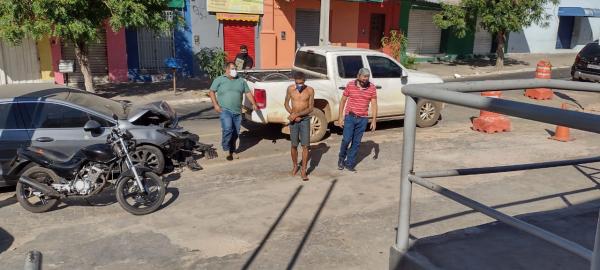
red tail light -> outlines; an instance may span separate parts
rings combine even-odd
[[[580,54],[577,54],[576,58],[575,59],[575,63],[579,63],[579,62],[581,59]]]
[[[254,89],[254,97],[256,104],[259,109],[263,109],[266,108],[267,102],[266,91],[263,89]]]

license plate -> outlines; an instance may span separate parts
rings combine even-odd
[[[600,65],[598,65],[588,64],[587,67],[591,69],[599,69],[600,71]]]

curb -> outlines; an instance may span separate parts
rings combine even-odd
[[[536,70],[536,68],[525,68],[523,69],[514,70],[510,70],[495,72],[485,73],[481,74],[477,74],[461,75],[461,77],[457,78],[451,75],[442,77],[443,80],[450,79],[470,78],[483,77],[497,75],[501,75],[518,73],[525,72],[532,72]],[[569,68],[572,66],[568,65],[564,65],[566,66],[555,66],[551,67],[554,69],[558,69]]]

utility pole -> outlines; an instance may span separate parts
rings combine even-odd
[[[320,13],[320,24],[319,45],[321,46],[325,46],[330,44],[329,34],[330,4],[330,0],[321,0]]]

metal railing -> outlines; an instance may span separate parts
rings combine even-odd
[[[556,80],[536,79],[525,79],[521,80],[482,81],[474,82],[458,82],[438,84],[418,84],[404,86],[402,92],[406,95],[400,193],[398,224],[396,240],[390,251],[390,269],[398,269],[406,258],[409,247],[409,237],[412,185],[413,183],[435,192],[485,215],[551,243],[591,262],[591,269],[600,270],[600,220],[597,225],[593,252],[581,245],[511,216],[502,213],[492,208],[443,187],[424,178],[428,178],[495,173],[573,165],[596,162],[600,162],[600,156],[558,161],[490,167],[420,172],[413,172],[416,131],[416,122],[417,112],[416,99],[422,98],[475,109],[484,110],[545,123],[558,125],[591,132],[600,133],[600,115],[572,111],[503,99],[490,98],[466,93],[494,90],[502,91],[535,88],[547,88],[591,92],[600,92],[600,84]]]

